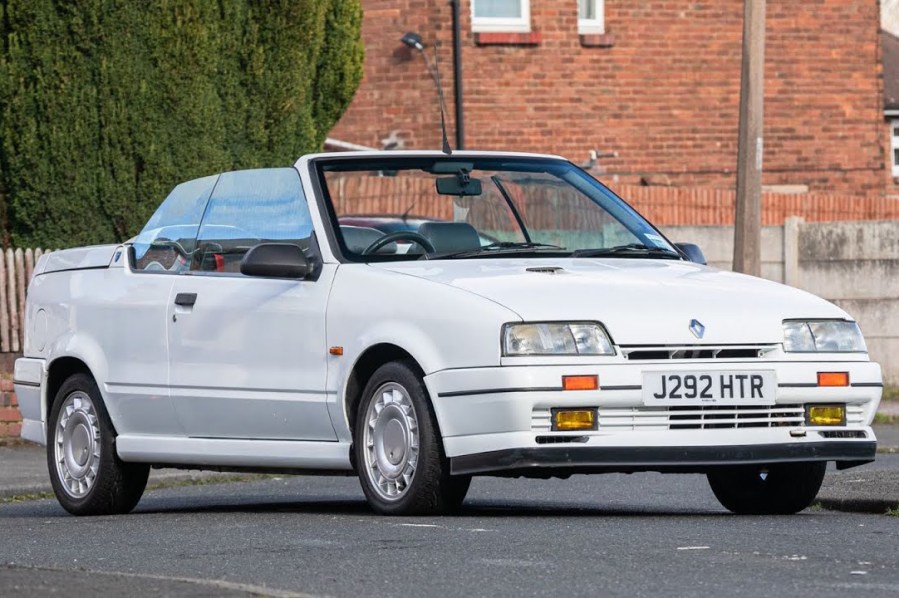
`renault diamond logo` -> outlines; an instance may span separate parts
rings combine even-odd
[[[702,323],[695,319],[692,319],[690,323],[689,328],[692,334],[698,339],[702,339],[703,335],[704,335],[705,327]]]

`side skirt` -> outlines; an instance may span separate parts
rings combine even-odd
[[[191,466],[198,469],[211,469],[257,471],[308,471],[353,472],[350,460],[350,442],[290,441],[276,440],[200,438],[169,436],[127,435],[117,436],[116,445],[119,458],[126,462],[137,462],[178,467]]]

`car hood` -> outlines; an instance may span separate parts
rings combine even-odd
[[[667,344],[708,344],[779,343],[783,341],[782,320],[787,319],[850,318],[846,313],[831,303],[803,291],[766,280],[680,261],[641,259],[499,259],[495,258],[371,264],[375,267],[448,285],[471,292],[500,304],[515,312],[525,321],[601,321],[616,343],[627,345]],[[700,340],[690,332],[690,323],[695,318],[706,328]]]

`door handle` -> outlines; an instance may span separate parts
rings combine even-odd
[[[191,307],[195,304],[197,297],[197,293],[177,293],[174,303],[179,306],[186,307]]]

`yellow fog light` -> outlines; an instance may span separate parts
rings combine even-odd
[[[808,405],[806,408],[806,418],[809,425],[816,426],[838,426],[845,425],[845,405]]]
[[[595,430],[597,422],[596,409],[553,409],[552,429],[555,431],[568,431]]]

